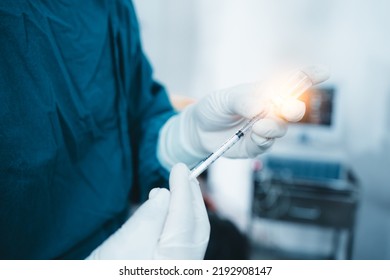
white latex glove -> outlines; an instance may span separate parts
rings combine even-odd
[[[197,103],[188,107],[181,113],[171,118],[160,131],[158,151],[158,157],[161,163],[168,169],[177,162],[183,162],[191,167],[214,151],[230,137],[236,133],[248,120],[260,113],[265,117],[253,125],[252,131],[246,135],[238,143],[225,153],[224,157],[235,158],[252,158],[262,153],[272,145],[275,139],[285,135],[288,121],[293,122],[299,121],[305,113],[305,106],[303,102],[292,98],[286,99],[278,108],[272,106],[273,90],[274,84],[246,84],[215,92],[202,99]],[[303,71],[310,77],[314,84],[327,80],[328,74],[325,69],[317,67],[309,67]]]
[[[178,164],[172,168],[170,176],[170,191],[162,188],[154,188],[149,194],[149,198],[129,219],[123,226],[112,235],[102,244],[91,253],[88,259],[203,259],[208,243],[210,232],[210,225],[200,189],[196,180],[189,180],[189,169],[183,164]]]

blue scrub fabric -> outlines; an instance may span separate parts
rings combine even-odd
[[[1,0],[0,5],[0,259],[75,259],[84,258],[120,226],[127,217],[130,196],[136,192],[141,202],[145,200],[150,189],[167,185],[168,172],[161,166],[156,157],[156,145],[160,128],[174,113],[164,88],[153,80],[151,68],[141,48],[138,24],[132,2],[124,0],[67,1]]]

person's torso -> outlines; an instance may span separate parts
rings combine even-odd
[[[0,258],[44,258],[79,257],[89,250],[81,245],[90,237],[99,243],[119,225],[115,222],[110,225],[110,221],[125,212],[132,181],[132,170],[130,140],[129,109],[130,103],[124,92],[125,84],[124,74],[131,75],[131,56],[124,62],[120,50],[125,47],[132,48],[132,41],[128,38],[118,21],[126,19],[126,12],[116,7],[120,1],[10,1],[0,4],[0,179]],[[71,253],[73,247],[80,247],[79,253]]]

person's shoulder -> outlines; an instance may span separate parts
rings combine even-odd
[[[116,1],[108,0],[104,0],[105,2],[105,6],[109,8],[111,13],[112,13],[116,16],[126,19],[132,18],[136,19],[136,13],[135,8],[132,1],[130,0],[114,0]]]

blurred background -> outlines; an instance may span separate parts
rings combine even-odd
[[[321,258],[390,259],[390,32],[389,2],[385,0],[346,0],[342,1],[286,0],[271,1],[259,0],[207,0],[190,1],[168,0],[135,0],[140,23],[144,49],[154,67],[155,77],[165,85],[170,94],[197,99],[215,90],[241,83],[262,80],[286,65],[327,64],[331,69],[332,77],[305,100],[309,109],[304,123],[291,125],[285,138],[276,143],[271,152],[255,160],[233,160],[221,159],[209,170],[205,187],[216,215],[231,222],[250,243],[250,258],[280,258],[284,259]]]

